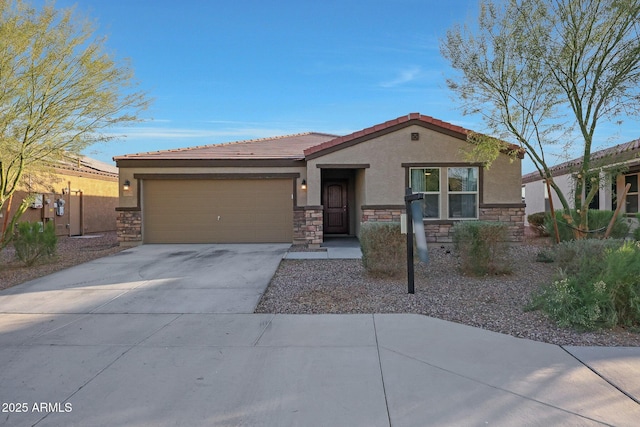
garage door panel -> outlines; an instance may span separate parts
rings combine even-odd
[[[292,238],[293,219],[291,194],[292,190],[292,179],[262,179],[258,180],[144,180],[143,185],[143,233],[145,243],[208,243],[291,242]]]

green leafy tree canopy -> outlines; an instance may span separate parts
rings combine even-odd
[[[599,176],[592,171],[601,166],[592,163],[591,154],[597,125],[602,121],[619,121],[621,117],[638,115],[640,108],[640,0],[505,0],[500,3],[482,0],[477,25],[469,26],[457,25],[450,29],[441,44],[441,53],[459,73],[448,81],[448,85],[459,98],[464,114],[480,114],[492,133],[500,138],[517,142],[526,152],[540,174],[554,189],[564,209],[570,209],[569,199],[555,183],[548,159],[550,146],[581,149],[581,161],[576,172],[575,207],[580,213],[580,230],[587,230],[587,208],[599,188]],[[476,140],[479,155],[490,159],[489,151],[498,149],[500,145],[486,146],[481,138]]]
[[[106,38],[95,37],[95,25],[89,20],[80,16],[72,9],[57,9],[52,2],[38,10],[23,0],[0,0],[0,210],[8,204],[27,173],[45,172],[58,160],[66,156],[79,154],[85,148],[97,142],[105,142],[113,137],[105,131],[110,127],[140,121],[139,116],[149,103],[146,93],[140,90],[127,60],[118,62],[106,48]],[[1,248],[7,243],[10,229],[4,222]]]

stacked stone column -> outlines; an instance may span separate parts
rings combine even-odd
[[[135,210],[120,208],[115,208],[118,212],[117,222],[116,223],[118,240],[121,246],[134,246],[142,243],[142,217],[140,209]]]

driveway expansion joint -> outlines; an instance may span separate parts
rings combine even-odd
[[[573,358],[596,375],[618,391],[626,396],[640,406],[640,400],[632,395],[604,376],[599,372],[584,362],[579,358],[569,351],[563,346],[558,346]]]

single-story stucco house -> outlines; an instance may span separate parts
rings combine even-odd
[[[33,198],[33,202],[20,218],[20,221],[41,222],[53,222],[57,236],[74,236],[116,230],[116,208],[119,202],[118,179],[118,170],[115,166],[84,156],[80,156],[58,161],[53,166],[50,174],[37,176],[23,175],[21,189],[14,194],[10,212],[6,212],[7,204],[0,211],[0,221],[11,218],[23,200],[29,197]]]
[[[524,205],[521,199],[521,150],[516,160],[504,153],[489,168],[465,160],[462,151],[469,146],[467,129],[417,113],[412,113],[344,136],[310,133],[162,151],[123,155],[114,158],[119,168],[120,196],[118,230],[121,243],[128,246],[146,243],[187,243],[282,242],[318,246],[326,235],[359,235],[361,223],[369,221],[399,221],[404,209],[405,188],[411,186],[415,192],[424,193],[424,220],[428,242],[451,242],[451,228],[456,221],[479,219],[509,222],[511,240],[520,241],[524,233]]]
[[[620,208],[620,212],[629,217],[635,216],[639,211],[640,167],[640,139],[624,143],[591,153],[592,171],[600,176],[600,188],[590,205],[590,209],[605,210],[615,210],[617,206],[618,195],[622,194],[623,190],[627,184],[631,185],[624,204]],[[547,190],[545,182],[537,171],[522,176],[522,182],[526,206],[526,216],[538,212],[546,212],[550,210],[549,192]],[[575,188],[575,176],[581,165],[581,159],[579,158],[556,165],[551,170],[556,183],[562,190],[572,208],[574,207],[573,193]],[[558,198],[552,188],[551,193],[554,209],[562,209],[562,207]]]

